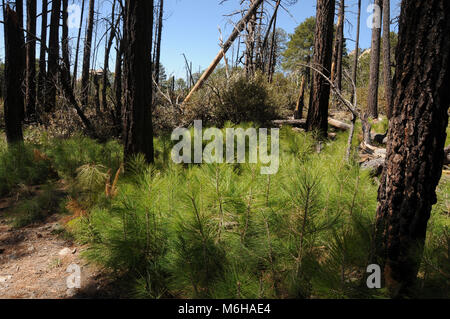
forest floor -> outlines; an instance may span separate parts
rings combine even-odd
[[[14,204],[14,198],[0,199],[0,299],[18,298],[33,299],[93,298],[104,298],[117,297],[117,293],[111,286],[111,280],[102,270],[83,259],[79,254],[87,247],[79,246],[68,237],[61,226],[63,217],[56,214],[50,215],[42,222],[21,228],[16,228],[11,225],[8,216],[8,212]],[[74,272],[68,272],[68,267],[74,264],[81,268],[81,285],[80,289],[68,288],[67,279]]]

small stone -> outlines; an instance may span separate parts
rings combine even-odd
[[[6,276],[1,276],[0,279],[0,283],[5,283],[13,277],[10,275]]]
[[[35,250],[33,246],[30,246],[28,249],[29,252],[33,252]]]
[[[68,255],[72,253],[71,249],[67,248],[65,248],[61,250],[60,249],[59,254],[60,256],[64,256]]]
[[[69,297],[73,297],[77,294],[77,290],[73,288],[69,288],[71,289],[67,289],[66,292],[66,296]]]

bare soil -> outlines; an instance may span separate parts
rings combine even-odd
[[[80,257],[80,253],[87,248],[76,244],[63,236],[64,230],[61,225],[61,216],[55,215],[49,216],[44,222],[19,229],[13,228],[8,220],[7,213],[11,206],[11,199],[0,199],[0,299],[20,298],[31,299],[97,298],[106,298],[117,297],[117,292],[110,288],[111,283],[110,276],[105,275],[103,271],[94,265],[90,264]],[[79,265],[81,272],[81,288],[68,288],[67,279],[74,272],[66,272],[71,264]]]

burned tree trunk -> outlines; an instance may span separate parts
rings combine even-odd
[[[78,31],[77,41],[75,54],[75,58],[73,75],[72,86],[72,87],[74,91],[75,87],[77,81],[78,67],[79,49],[80,45],[81,33],[83,21],[84,14],[85,0],[82,0],[81,7],[80,19],[80,23]]]
[[[383,266],[386,284],[394,297],[404,297],[412,294],[414,285],[419,269],[425,241],[427,226],[432,206],[436,203],[436,187],[441,177],[444,158],[444,147],[450,101],[448,86],[450,82],[450,3],[446,0],[433,0],[425,1],[403,0],[399,25],[399,40],[396,58],[397,68],[394,79],[394,97],[392,114],[388,135],[386,166],[384,170],[378,195],[379,205],[377,211],[376,234],[376,262]]]
[[[303,115],[303,110],[305,105],[304,103],[306,87],[310,80],[310,70],[307,66],[303,72],[302,77],[299,94],[296,105],[296,108],[294,112],[294,119],[302,119]],[[307,62],[306,60],[307,65],[308,65],[310,61],[310,57],[307,57]]]
[[[35,80],[36,74],[36,0],[27,0],[27,28],[26,61],[26,106],[26,113],[29,120],[35,117],[36,95],[36,84]]]
[[[210,65],[204,72],[193,88],[191,90],[188,95],[183,102],[183,106],[188,103],[193,94],[199,89],[212,73],[226,53],[231,46],[234,41],[240,34],[263,1],[264,0],[254,0],[251,7],[247,13],[233,29],[233,31],[225,43],[224,43],[222,48],[214,59]]]
[[[117,40],[116,60],[115,65],[114,88],[113,88],[115,100],[115,124],[120,132],[121,130],[122,106],[122,68],[123,46],[123,40]]]
[[[316,26],[315,33],[313,66],[322,70],[325,76],[329,77],[331,65],[333,39],[335,0],[317,0]],[[328,125],[328,109],[330,93],[330,86],[324,77],[317,72],[313,71],[312,78],[312,82],[309,107],[307,121],[307,131],[318,130],[323,137],[327,137]]]
[[[156,45],[156,52],[154,70],[155,68],[155,80],[157,84],[159,84],[160,68],[161,45],[162,32],[163,24],[163,16],[164,4],[164,0],[160,0],[158,26],[157,38]]]
[[[390,49],[391,51],[390,42],[390,0],[383,0],[383,59],[384,69],[383,67],[384,79],[385,94],[386,104],[386,109],[387,117],[390,119],[392,111],[392,89],[391,66],[391,56]]]
[[[127,163],[131,156],[141,153],[145,156],[146,162],[152,163],[154,159],[152,117],[151,111],[152,99],[152,79],[151,56],[153,25],[153,0],[127,0],[126,5],[126,10],[125,33],[126,41],[124,65],[126,93],[125,98],[125,111],[123,114],[124,127],[123,131],[124,139],[124,158]]]
[[[56,86],[58,75],[59,44],[59,26],[61,7],[61,0],[52,0],[52,5],[50,27],[49,44],[48,61],[47,86],[46,94],[47,92],[45,110],[47,112],[54,110],[56,103]]]
[[[19,142],[23,142],[22,121],[22,113],[24,105],[24,98],[21,88],[25,67],[24,63],[25,57],[25,44],[22,29],[20,28],[17,14],[7,6],[6,8],[5,27],[4,33],[5,35],[5,89],[4,112],[7,143],[11,145]]]
[[[253,75],[255,70],[254,52],[255,48],[256,22],[256,9],[251,15],[247,23],[247,35],[245,43],[246,43],[245,63],[246,75]],[[254,4],[255,0],[250,0],[250,8]]]
[[[43,110],[45,106],[46,88],[46,49],[45,45],[47,42],[47,20],[48,0],[42,0],[41,27],[41,40],[40,49],[39,66],[39,70],[37,82],[37,98],[40,110]]]
[[[116,33],[116,28],[118,25],[121,17],[119,17],[116,24],[114,23],[115,15],[115,11],[116,1],[114,0],[112,5],[111,22],[111,27],[109,39],[107,43],[104,58],[104,69],[102,83],[103,81],[102,92],[102,108],[105,112],[107,108],[107,89],[109,86],[108,76],[109,68],[109,59],[110,53]]]
[[[90,62],[92,41],[94,20],[94,16],[95,0],[89,0],[89,13],[87,26],[86,31],[86,38],[84,46],[83,63],[82,69],[81,90],[81,101],[82,107],[87,107],[88,103],[89,90],[90,66]]]
[[[69,42],[68,17],[68,0],[62,0],[62,58],[63,66],[62,64],[63,75],[66,79],[69,83],[70,81],[70,57]]]
[[[354,84],[355,87],[357,87],[357,74],[359,55],[359,46],[360,30],[361,10],[361,0],[358,0],[357,24],[356,29],[357,31],[355,43],[355,54],[353,63],[352,74],[352,80]],[[350,100],[354,105],[356,101],[356,94],[355,90],[351,90],[351,96]]]
[[[369,80],[368,103],[368,109],[369,115],[373,118],[378,118],[378,96],[379,76],[380,54],[381,25],[382,13],[382,0],[375,0],[375,13],[374,18],[380,21],[374,21],[372,28],[372,41],[371,50],[370,71]]]
[[[332,75],[331,79],[336,85],[337,89],[341,90],[342,76],[342,60],[344,40],[344,32],[345,10],[345,0],[340,0],[338,19],[335,43],[333,52]]]

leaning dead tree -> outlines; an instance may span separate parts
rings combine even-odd
[[[234,28],[233,32],[227,40],[223,45],[221,49],[208,68],[204,72],[200,78],[191,90],[188,95],[183,102],[183,105],[189,101],[194,93],[199,89],[212,73],[233,43],[234,41],[244,29],[257,10],[264,0],[255,0],[245,16],[244,16]]]

